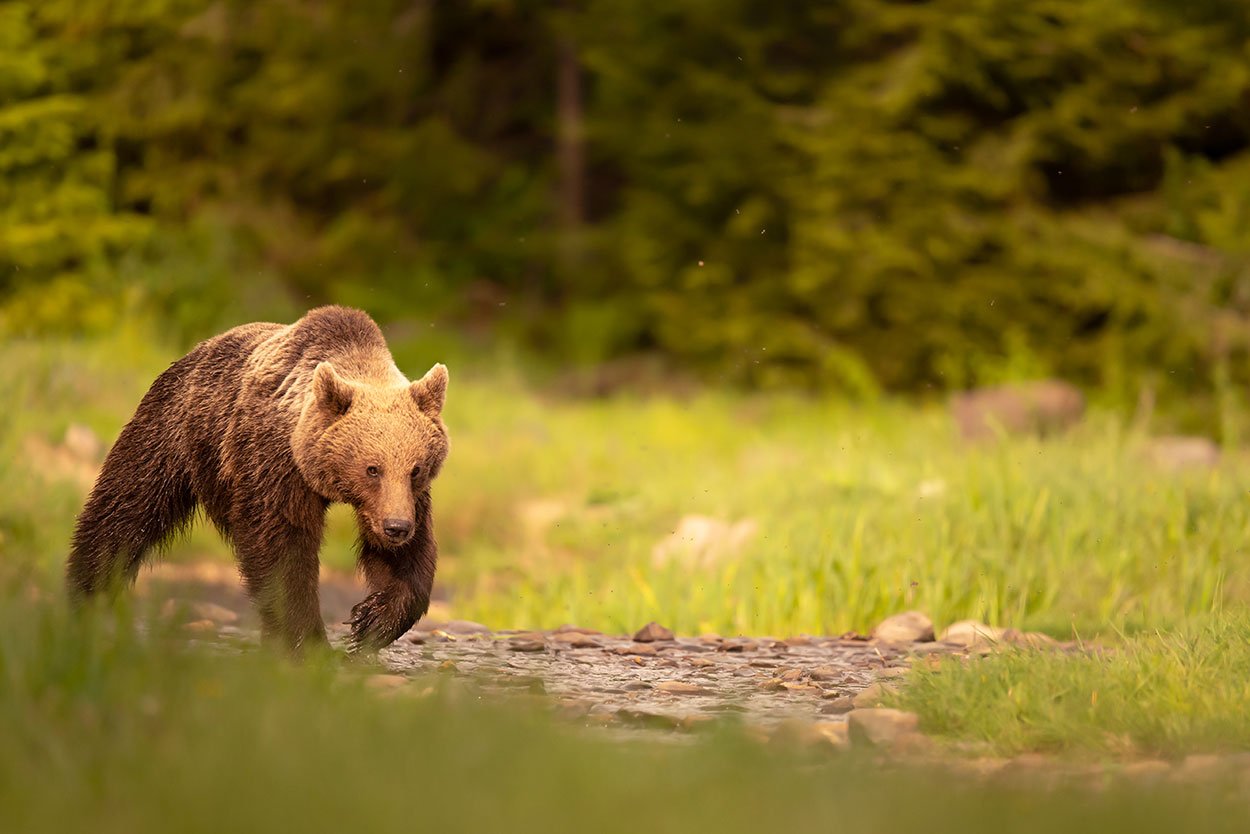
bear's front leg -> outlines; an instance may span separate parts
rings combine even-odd
[[[311,511],[300,525],[289,519],[266,512],[263,507],[237,508],[230,525],[230,535],[245,584],[259,611],[262,623],[262,637],[267,641],[279,641],[287,649],[297,653],[308,647],[328,644],[319,604],[319,552],[322,536],[322,516]]]
[[[359,561],[371,593],[352,609],[348,652],[375,651],[388,645],[407,631],[428,609],[437,559],[437,551],[427,504],[424,512],[418,507],[417,528],[413,538],[407,545],[394,549],[382,549],[363,539]]]

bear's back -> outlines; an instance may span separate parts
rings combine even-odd
[[[201,343],[187,358],[192,366],[189,376],[185,428],[198,480],[221,488],[234,481],[238,473],[256,470],[259,460],[290,465],[289,441],[317,365],[324,360],[344,364],[344,357],[369,357],[367,365],[393,364],[380,329],[365,312],[341,307],[316,308],[292,324],[255,323],[239,326]],[[204,488],[205,494],[217,490]]]

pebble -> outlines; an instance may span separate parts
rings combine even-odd
[[[711,691],[705,687],[684,681],[672,680],[662,681],[655,685],[655,689],[659,691],[674,694],[711,694]]]
[[[853,698],[835,693],[827,693],[825,697],[830,698],[829,702],[821,707],[820,713],[838,715],[848,713],[854,708]]]
[[[551,634],[564,634],[573,633],[591,636],[601,636],[602,632],[592,629],[584,628],[568,624],[564,624],[555,629]]]
[[[852,697],[855,708],[872,707],[889,695],[894,694],[897,690],[893,687],[883,683],[874,683]]]
[[[669,641],[674,639],[674,633],[667,628],[653,621],[647,624],[637,631],[633,636],[633,641],[641,643],[648,643],[656,641]]]
[[[823,692],[819,687],[810,684],[797,682],[784,681],[780,684],[782,689],[791,692],[810,693],[819,694]]]
[[[579,649],[590,648],[601,648],[603,644],[592,636],[580,631],[566,631],[564,632],[556,632],[550,635],[552,642],[567,646],[571,648]]]
[[[930,642],[934,640],[934,628],[931,619],[924,613],[917,611],[908,611],[886,618],[872,631],[872,638],[887,643],[898,644],[921,642]]]
[[[881,708],[857,709],[850,712],[847,717],[849,737],[853,745],[888,748],[893,747],[911,735],[918,734],[919,718],[916,714],[895,709]]]
[[[997,645],[1003,641],[1004,630],[975,620],[963,620],[950,625],[941,633],[941,640],[967,648]]]

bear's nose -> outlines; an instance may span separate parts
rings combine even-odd
[[[393,518],[388,518],[383,521],[383,532],[390,538],[396,540],[400,540],[408,536],[411,532],[413,528],[413,522],[405,519]]]

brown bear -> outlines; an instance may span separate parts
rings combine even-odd
[[[144,556],[187,527],[199,506],[233,546],[246,587],[259,609],[264,636],[279,639],[293,650],[327,641],[318,600],[319,551],[327,506],[342,501],[355,509],[359,525],[359,563],[371,593],[353,608],[348,651],[378,649],[405,633],[427,610],[438,555],[432,528],[430,488],[448,453],[448,435],[440,417],[449,376],[439,363],[417,382],[409,382],[395,365],[379,328],[364,311],[322,306],[289,326],[269,323],[246,324],[199,344],[157,378],[111,449],[76,525],[67,569],[70,595],[75,601],[134,580]]]

